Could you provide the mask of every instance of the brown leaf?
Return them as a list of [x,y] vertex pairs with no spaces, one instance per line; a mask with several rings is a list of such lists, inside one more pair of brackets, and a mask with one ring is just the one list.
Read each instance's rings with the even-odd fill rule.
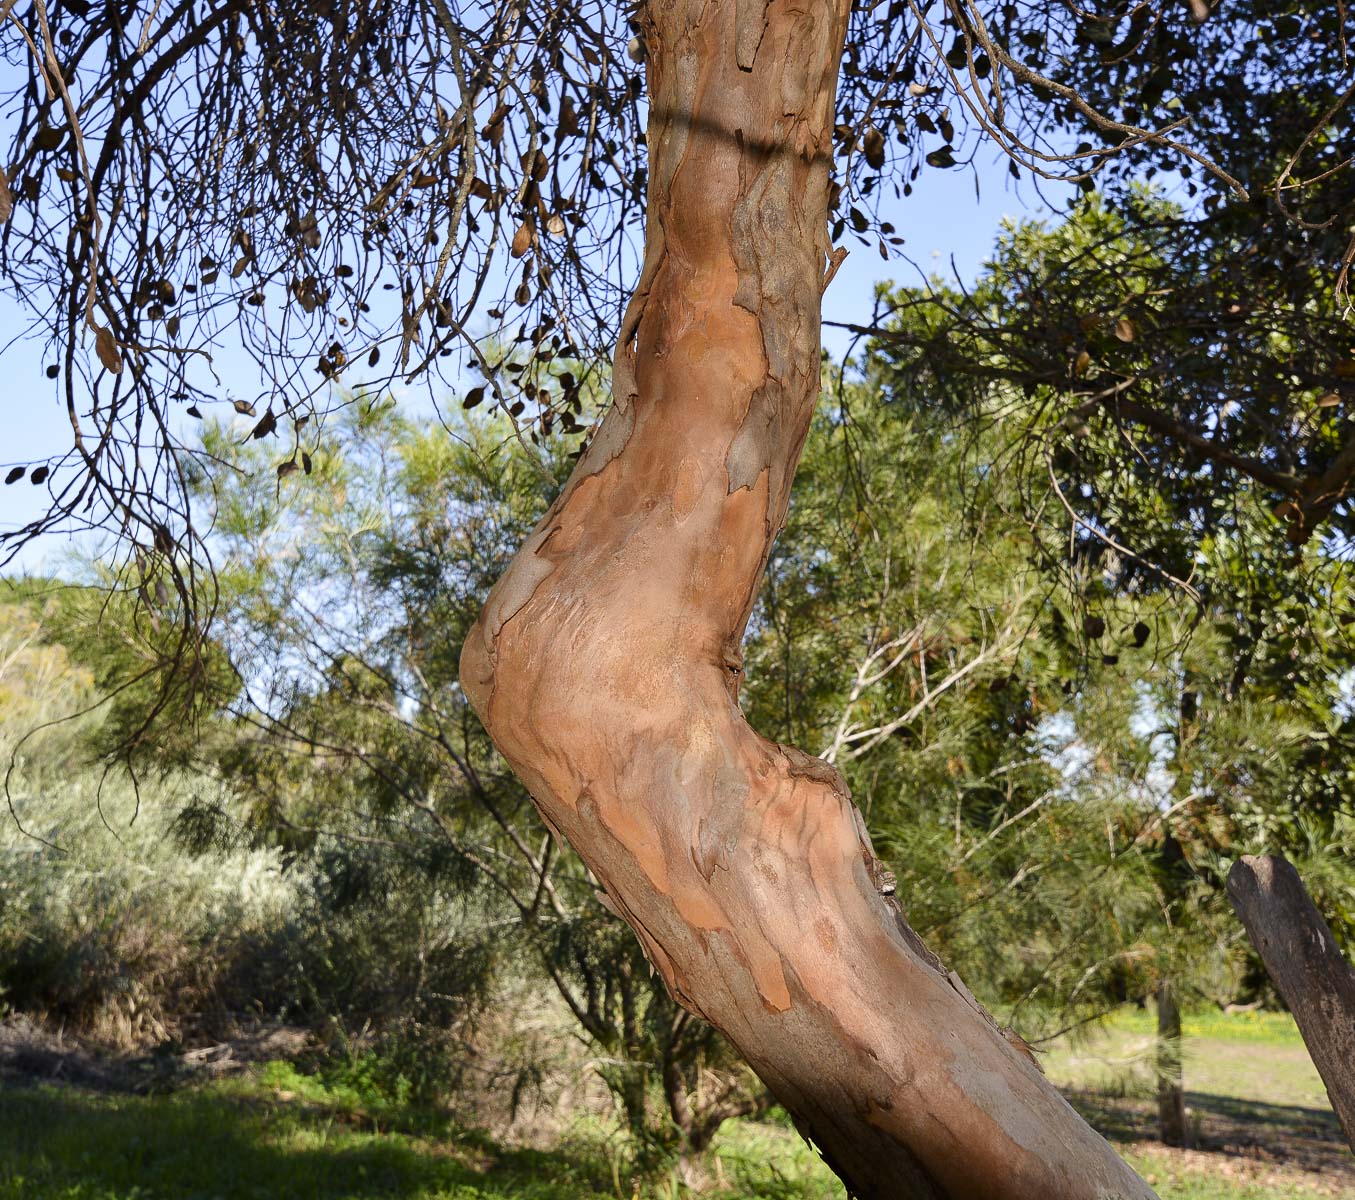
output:
[[111,331],[107,328],[95,324],[95,345],[96,353],[102,365],[113,374],[121,373],[123,364],[118,345]]
[[6,173],[0,168],[0,223],[6,222],[10,219],[13,209],[13,200]]
[[546,231],[555,237],[560,237],[564,235],[566,231],[566,226],[563,218],[559,213],[554,213],[547,219],[546,226]]
[[577,114],[572,99],[568,96],[564,96],[561,101],[558,128],[558,134],[562,137],[580,136],[583,132],[579,124]]
[[250,435],[252,439],[259,440],[275,432],[277,425],[277,420],[271,408],[269,408],[255,426]]
[[276,473],[279,480],[280,480],[299,470],[298,464],[293,460],[288,460],[279,464],[276,469]]
[[253,405],[248,401],[236,399],[233,403],[235,411],[244,415],[252,416],[256,415],[256,411]]
[[528,252],[532,245],[534,232],[529,221],[524,221],[518,228],[513,237],[510,249],[510,253],[513,258],[521,258]]
[[1136,334],[1135,328],[1131,320],[1126,317],[1120,317],[1114,325],[1114,334],[1116,338],[1125,343],[1130,343],[1134,341]]
[[865,157],[869,166],[876,170],[882,169],[885,162],[885,141],[882,133],[876,126],[871,126],[866,131],[863,141],[863,149]]
[[1090,353],[1085,349],[1078,354],[1073,366],[1073,374],[1079,377],[1083,376],[1087,371],[1091,364],[1092,359]]

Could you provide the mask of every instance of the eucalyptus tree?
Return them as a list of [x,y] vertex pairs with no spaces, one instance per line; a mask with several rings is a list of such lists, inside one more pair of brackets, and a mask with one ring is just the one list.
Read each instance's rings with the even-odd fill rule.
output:
[[[34,0],[6,10],[14,141],[2,197],[4,265],[48,341],[73,432],[70,453],[9,470],[49,488],[53,507],[18,536],[93,522],[119,531],[171,585],[186,658],[212,603],[201,577],[210,546],[189,505],[173,405],[190,415],[213,393],[213,352],[231,329],[267,369],[254,409],[256,435],[283,443],[279,475],[304,470],[332,381],[384,356],[400,375],[434,379],[481,310],[538,363],[478,361],[485,378],[462,402],[493,400],[529,434],[575,421],[580,380],[545,382],[541,361],[613,346],[612,402],[567,485],[489,597],[461,657],[465,692],[549,823],[575,846],[633,928],[677,1002],[723,1030],[861,1195],[1138,1196],[1151,1194],[1076,1117],[916,937],[880,889],[885,877],[839,775],[808,755],[758,739],[738,713],[741,638],[819,387],[819,308],[846,235],[896,237],[871,219],[872,202],[922,168],[949,169],[974,145],[995,142],[1028,170],[1085,177],[1116,153],[1165,155],[1240,196],[1255,128],[1284,145],[1267,159],[1296,165],[1250,183],[1290,204],[1289,182],[1332,183],[1342,165],[1319,150],[1348,97],[1342,6],[1115,2],[1093,8],[900,0],[882,6],[654,0],[629,8],[538,0],[320,0],[279,10],[253,0],[180,0],[171,6]],[[1314,101],[1301,121],[1239,127],[1217,140],[1207,88],[1171,90],[1210,71],[1250,84],[1283,72]]]

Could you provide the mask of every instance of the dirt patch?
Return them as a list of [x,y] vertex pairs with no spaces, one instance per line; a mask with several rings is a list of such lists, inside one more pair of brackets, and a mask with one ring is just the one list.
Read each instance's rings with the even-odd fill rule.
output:
[[311,1044],[309,1031],[287,1026],[265,1026],[243,1030],[227,1039],[188,1049],[170,1042],[149,1052],[122,1055],[66,1035],[61,1029],[55,1029],[18,1014],[0,1022],[0,1081],[15,1085],[49,1082],[71,1084],[96,1090],[138,1092],[161,1090],[197,1079],[219,1077],[242,1069],[251,1063],[299,1057]]
[[1355,1197],[1355,1159],[1343,1138],[1339,1124],[1331,1110],[1248,1101],[1188,1091],[1187,1107],[1196,1147],[1188,1151],[1165,1147],[1155,1140],[1156,1109],[1152,1102],[1139,1098],[1110,1096],[1090,1090],[1064,1089],[1065,1095],[1095,1128],[1127,1152],[1147,1158],[1167,1172],[1207,1173],[1277,1188],[1286,1187],[1310,1194]]
[[1349,1200],[1355,1193],[1355,1186],[1349,1172],[1333,1172],[1296,1166],[1270,1163],[1243,1157],[1232,1157],[1231,1152],[1180,1150],[1154,1144],[1141,1143],[1126,1148],[1139,1158],[1139,1165],[1148,1183],[1154,1186],[1183,1177],[1207,1175],[1229,1181],[1240,1187],[1255,1186],[1286,1195],[1333,1197]]

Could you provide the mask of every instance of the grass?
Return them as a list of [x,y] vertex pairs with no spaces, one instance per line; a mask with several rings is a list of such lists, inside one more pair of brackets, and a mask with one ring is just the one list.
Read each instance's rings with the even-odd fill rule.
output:
[[[483,1135],[456,1129],[427,1113],[374,1103],[342,1084],[333,1087],[276,1062],[243,1076],[160,1095],[107,1094],[51,1085],[0,1088],[0,1200],[471,1200],[670,1200],[681,1191],[671,1178],[639,1182],[630,1177],[622,1140],[595,1122],[583,1122],[550,1151],[504,1146]],[[743,1125],[721,1140],[712,1167],[715,1186],[726,1196],[788,1200],[842,1200],[842,1186],[790,1129],[767,1123]]]
[[1125,1157],[1158,1193],[1162,1200],[1295,1200],[1302,1196],[1350,1197],[1350,1190],[1329,1190],[1319,1183],[1315,1186],[1295,1185],[1283,1176],[1273,1173],[1258,1181],[1249,1181],[1234,1172],[1220,1169],[1222,1164],[1202,1162],[1191,1166],[1170,1165],[1163,1162],[1160,1157],[1130,1154]]
[[[1328,1109],[1327,1095],[1292,1018],[1288,1014],[1253,1012],[1226,1014],[1216,1011],[1187,1014],[1183,1022],[1183,1069],[1187,1089],[1198,1094],[1302,1108]],[[1145,1097],[1154,1094],[1152,1055],[1156,1026],[1153,1012],[1125,1007],[1102,1025],[1058,1041],[1043,1058],[1042,1065],[1055,1083],[1116,1094]]]
[[1106,1022],[1055,1042],[1041,1061],[1050,1079],[1073,1094],[1075,1103],[1166,1200],[1278,1200],[1312,1195],[1355,1198],[1355,1166],[1343,1142],[1324,1089],[1291,1016],[1277,1013],[1188,1013],[1184,1019],[1183,1068],[1189,1114],[1208,1149],[1184,1153],[1155,1144],[1153,1052],[1156,1023],[1152,1010],[1122,1009]]
[[[577,1121],[549,1151],[510,1146],[451,1126],[441,1117],[373,1096],[357,1078],[304,1075],[286,1063],[272,1063],[241,1076],[153,1096],[95,1093],[67,1087],[0,1087],[0,1200],[540,1200],[674,1200],[683,1192],[672,1178],[636,1180],[630,1171],[624,1141],[599,1121]],[[1052,1077],[1073,1085],[1110,1078],[1109,1090],[1078,1096],[1164,1200],[1280,1200],[1315,1195],[1355,1199],[1355,1171],[1305,1169],[1266,1152],[1169,1151],[1143,1140],[1133,1081],[1096,1075],[1107,1063],[1134,1062],[1134,1047],[1152,1032],[1149,1015],[1126,1013],[1089,1037],[1056,1046],[1047,1059]],[[1308,1135],[1331,1148],[1331,1112],[1306,1106],[1312,1081],[1289,1060],[1298,1038],[1287,1018],[1246,1014],[1188,1020],[1188,1078],[1194,1090],[1204,1078],[1219,1092],[1192,1091],[1192,1105],[1242,1130],[1284,1128],[1292,1139],[1309,1119]],[[843,1200],[845,1191],[785,1121],[729,1123],[717,1141],[710,1190],[727,1200]]]
[[258,1080],[218,1083],[166,1096],[112,1096],[48,1087],[0,1092],[0,1125],[6,1130],[0,1149],[0,1197],[4,1200],[363,1200],[370,1197],[405,1197],[423,1200],[490,1200],[504,1196],[532,1200],[580,1200],[612,1194],[607,1166],[597,1155],[561,1147],[548,1154],[530,1150],[505,1151],[483,1140],[405,1131],[366,1123],[354,1113],[276,1091]]

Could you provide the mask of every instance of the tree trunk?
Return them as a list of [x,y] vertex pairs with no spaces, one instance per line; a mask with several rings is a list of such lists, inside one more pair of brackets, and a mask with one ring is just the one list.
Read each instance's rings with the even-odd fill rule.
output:
[[1245,857],[1233,864],[1226,883],[1229,897],[1273,983],[1293,1014],[1351,1148],[1355,1151],[1355,973],[1340,953],[1330,929],[1310,899],[1296,870],[1284,857]]
[[1181,1017],[1173,983],[1168,979],[1158,985],[1155,996],[1157,1015],[1156,1071],[1160,1139],[1166,1146],[1187,1147],[1192,1143],[1186,1116],[1183,1082]]
[[826,229],[834,90],[849,1],[653,0],[641,11],[650,93],[648,219],[645,264],[624,320],[613,372],[614,404],[564,490],[495,587],[462,652],[462,684],[485,725],[554,830],[572,843],[636,933],[677,1002],[722,1029],[854,1192],[862,1197],[1033,1200],[1149,1197],[1154,1194],[1080,1118],[902,921],[840,775],[822,761],[754,734],[738,709],[742,637],[771,544],[784,519],[792,476],[820,386],[819,310],[829,246]]

